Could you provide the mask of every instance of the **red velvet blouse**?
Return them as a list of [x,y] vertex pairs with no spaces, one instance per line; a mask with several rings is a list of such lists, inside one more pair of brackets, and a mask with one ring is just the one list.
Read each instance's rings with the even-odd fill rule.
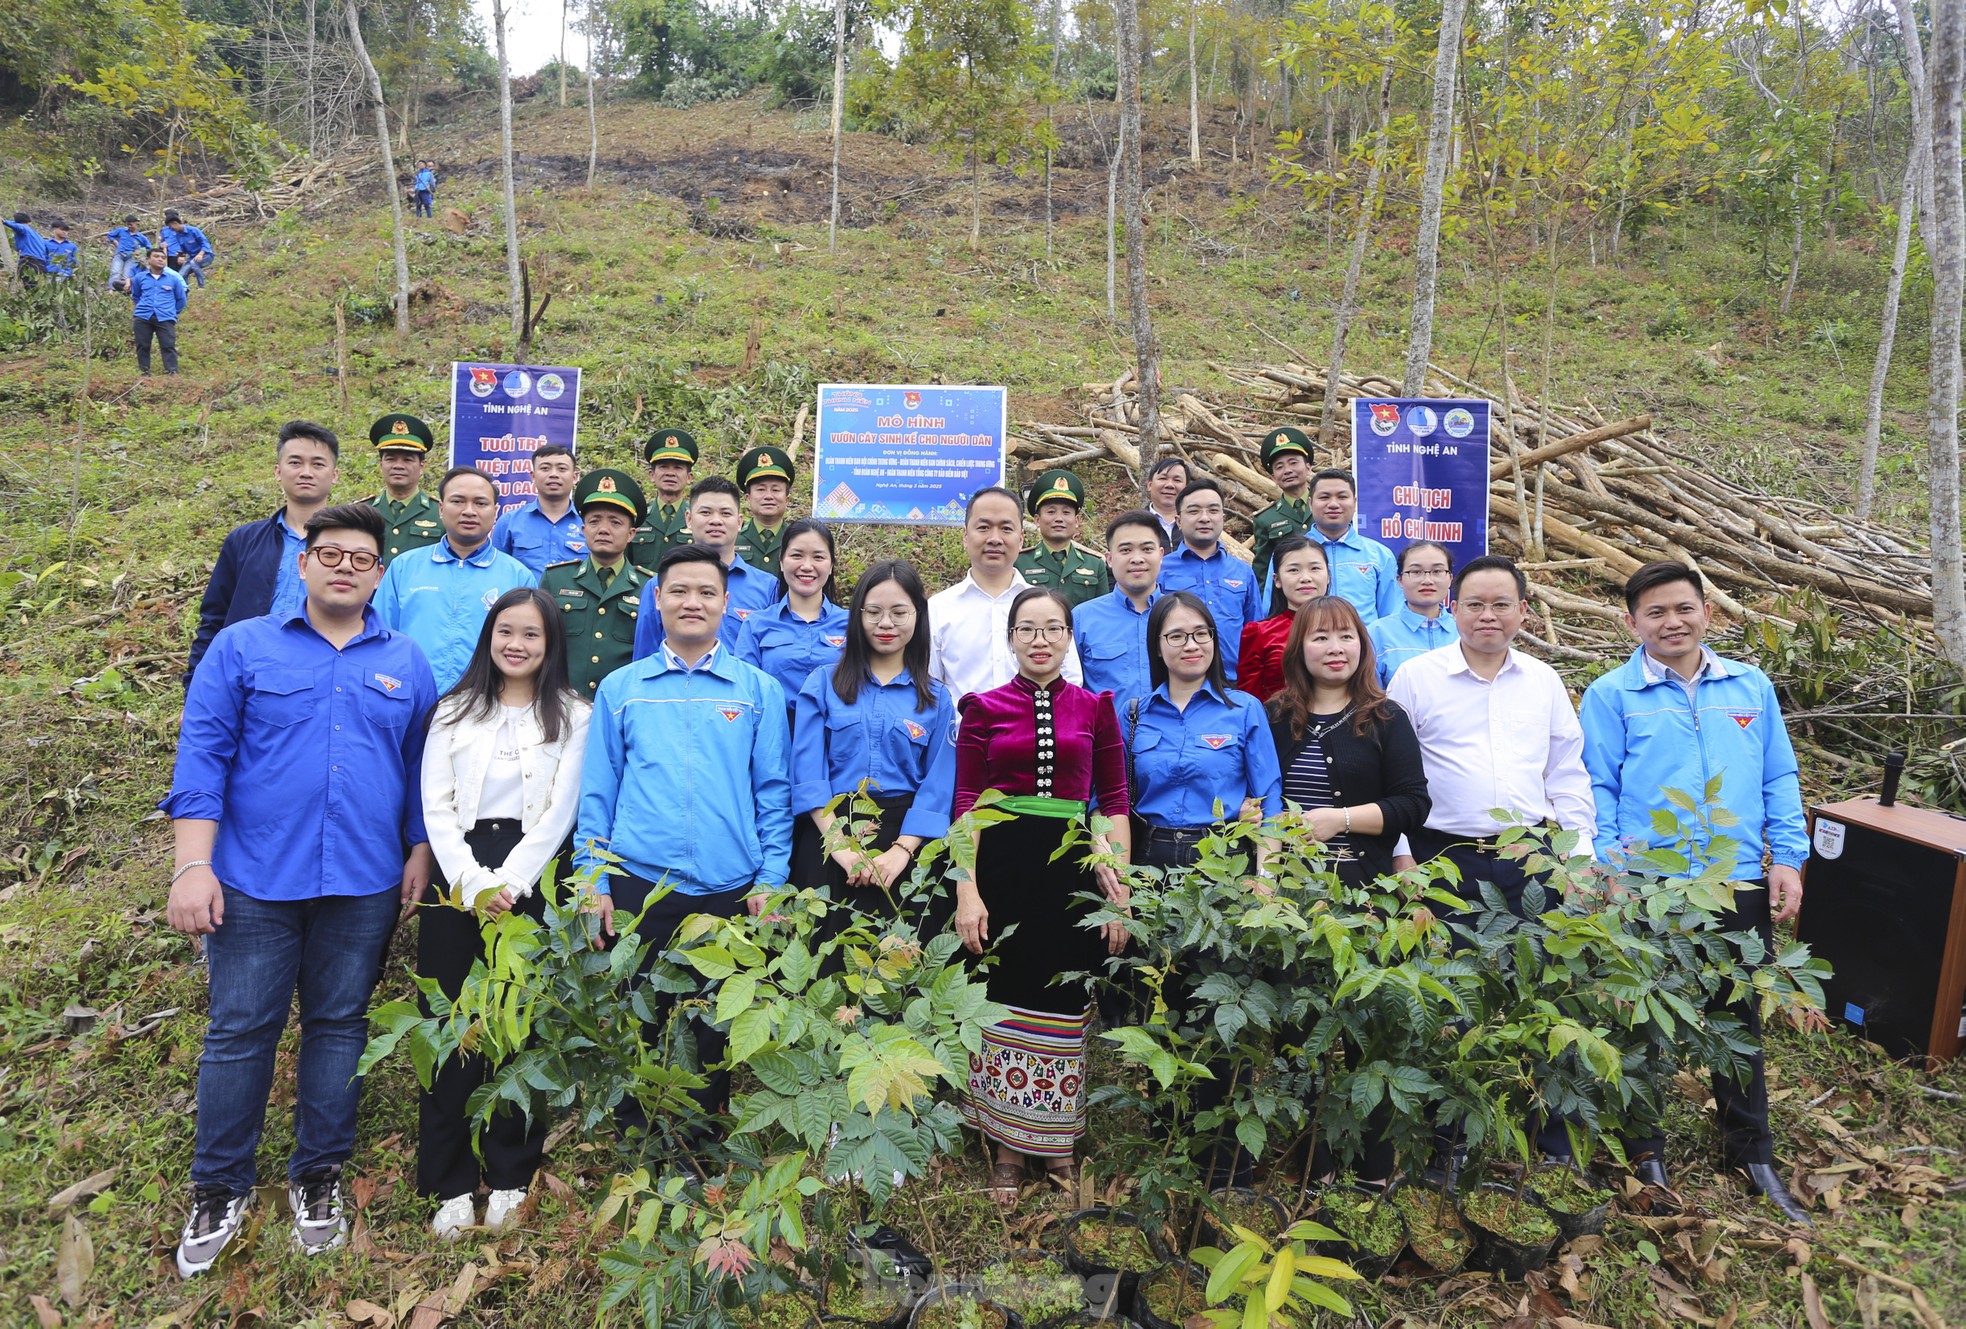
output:
[[969,811],[983,791],[993,788],[1010,795],[1037,795],[1090,802],[1095,792],[1102,815],[1123,818],[1129,809],[1124,746],[1110,691],[1096,693],[1056,678],[1040,696],[1038,686],[1020,674],[1007,685],[963,697],[957,749],[956,788],[951,815],[959,817]]
[[1245,625],[1242,632],[1235,687],[1265,702],[1283,690],[1283,657],[1295,611],[1285,611]]

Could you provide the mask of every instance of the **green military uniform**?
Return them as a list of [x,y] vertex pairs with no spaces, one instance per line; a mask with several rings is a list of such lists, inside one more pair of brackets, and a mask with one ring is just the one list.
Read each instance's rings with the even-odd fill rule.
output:
[[[566,629],[569,679],[578,694],[592,699],[602,678],[632,661],[641,592],[652,575],[625,558],[618,569],[599,568],[591,557],[548,565],[541,575],[540,588],[559,605]],[[641,487],[624,472],[602,469],[583,475],[573,494],[574,507],[584,513],[589,506],[606,503],[621,507],[638,520],[647,514]]]
[[[382,512],[387,528],[382,551],[384,565],[400,554],[429,547],[442,538],[444,533],[437,500],[421,490],[402,502],[391,499],[386,490],[363,500]],[[433,433],[425,422],[408,415],[384,416],[372,425],[369,436],[379,453],[386,449],[410,450],[427,455],[433,445]]]
[[[1253,551],[1253,566],[1259,580],[1267,580],[1270,570],[1271,553],[1277,543],[1291,536],[1304,534],[1313,524],[1307,495],[1297,499],[1284,497],[1261,511],[1252,519]],[[1275,457],[1295,453],[1309,458],[1313,455],[1310,438],[1302,431],[1292,427],[1280,427],[1266,436],[1261,446],[1260,456],[1265,469],[1269,470]]]
[[[1103,558],[1095,551],[1075,541],[1064,549],[1055,551],[1042,542],[1020,554],[1014,566],[1029,585],[1058,587],[1075,608],[1112,590],[1109,570]],[[1028,505],[1033,514],[1047,501],[1068,501],[1082,511],[1085,497],[1083,482],[1070,471],[1056,470],[1041,475],[1028,492]]]
[[[741,529],[735,547],[737,555],[756,568],[778,575],[783,551],[783,531],[790,521],[789,514],[778,526],[769,529],[760,527],[753,518],[748,518]],[[736,470],[736,484],[748,494],[750,486],[755,480],[773,478],[785,480],[789,491],[796,469],[789,455],[781,449],[770,446],[759,446],[749,450],[740,457]]]
[[[655,570],[662,555],[670,549],[690,543],[691,537],[686,524],[686,500],[671,505],[648,503],[645,520],[640,522],[628,550],[628,560],[647,573]],[[698,446],[692,435],[678,427],[657,430],[644,445],[645,462],[650,466],[663,461],[681,461],[693,467],[698,458]]]

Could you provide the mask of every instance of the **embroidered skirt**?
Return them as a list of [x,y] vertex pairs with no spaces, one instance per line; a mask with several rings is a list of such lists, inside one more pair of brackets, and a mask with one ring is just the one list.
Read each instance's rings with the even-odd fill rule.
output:
[[968,1091],[963,1103],[964,1118],[989,1139],[1029,1155],[1047,1158],[1070,1158],[1086,1124],[1085,1057],[1090,1011],[1073,1015],[1013,1008],[1011,1018],[985,1030],[981,1054],[971,1054]]

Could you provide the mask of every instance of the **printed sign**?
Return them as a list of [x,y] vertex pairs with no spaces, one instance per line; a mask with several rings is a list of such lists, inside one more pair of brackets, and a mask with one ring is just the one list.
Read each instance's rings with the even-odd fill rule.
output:
[[1356,399],[1354,403],[1353,454],[1357,485],[1357,530],[1397,551],[1418,540],[1431,540],[1449,549],[1456,567],[1487,552],[1490,405],[1486,400],[1424,399]]
[[535,449],[553,442],[574,449],[576,442],[581,370],[573,367],[498,365],[457,362],[453,364],[450,465],[472,465],[490,475],[498,485],[500,516],[521,506],[534,495],[530,462]]
[[966,500],[978,489],[1004,483],[1008,392],[1001,386],[881,385],[824,384],[818,388],[813,515],[822,519],[852,522],[961,526]]
[[1840,822],[1819,818],[1814,829],[1813,843],[1818,855],[1825,860],[1834,860],[1840,857],[1844,849],[1846,840],[1846,827]]

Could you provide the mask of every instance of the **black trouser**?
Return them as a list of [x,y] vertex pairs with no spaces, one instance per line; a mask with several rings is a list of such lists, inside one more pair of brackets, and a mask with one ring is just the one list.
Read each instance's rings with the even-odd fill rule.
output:
[[[467,1104],[470,1095],[491,1076],[490,1062],[480,1055],[461,1054],[438,1069],[431,1088],[420,1093],[417,1153],[418,1192],[442,1201],[474,1193],[481,1181],[495,1191],[527,1188],[543,1156],[548,1122],[536,1116],[529,1128],[523,1114],[507,1104],[486,1124],[481,1141],[483,1164],[473,1151]],[[423,909],[418,910],[417,973],[436,980],[446,997],[456,1000],[475,962],[484,958],[483,916],[443,903],[448,886],[439,877],[426,892]],[[511,819],[480,820],[465,837],[476,862],[500,865],[524,836],[521,822]],[[544,901],[538,888],[516,902],[513,909],[537,920],[543,916]]]
[[133,331],[137,363],[140,373],[149,374],[151,362],[151,345],[153,336],[161,350],[164,371],[168,374],[176,374],[178,367],[175,320],[159,320],[143,316],[133,316]]
[[[644,974],[670,943],[682,922],[692,914],[707,914],[722,918],[734,917],[745,909],[745,900],[756,888],[747,885],[712,894],[688,894],[673,889],[649,906],[637,925],[637,935],[652,942],[640,969]],[[607,878],[614,903],[617,930],[642,909],[659,883],[625,873]],[[677,998],[666,993],[650,1003],[656,1018],[644,1026],[643,1036],[651,1051],[665,1063],[674,1060],[662,1050],[666,1027]],[[707,1115],[722,1110],[729,1096],[730,1075],[726,1069],[706,1072],[707,1084],[689,1095]],[[698,1020],[694,1032],[699,1064],[706,1067],[723,1059],[728,1037],[705,1020]],[[650,1126],[645,1112],[635,1100],[626,1097],[617,1110],[617,1122],[623,1129],[638,1128],[647,1131]]]
[[19,256],[17,263],[17,273],[24,288],[30,289],[36,286],[42,276],[46,275],[47,269],[44,261],[26,256]]

